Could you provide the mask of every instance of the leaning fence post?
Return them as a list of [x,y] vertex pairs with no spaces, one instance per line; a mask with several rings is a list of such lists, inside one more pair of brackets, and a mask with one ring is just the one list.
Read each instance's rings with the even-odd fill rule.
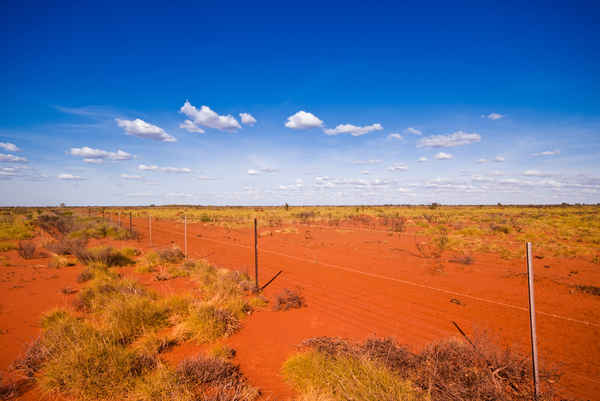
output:
[[255,266],[255,286],[257,291],[259,290],[258,269],[258,250],[257,237],[258,239],[257,232],[257,218],[254,218],[254,246]]
[[532,347],[533,382],[534,386],[534,398],[537,400],[539,393],[539,383],[538,360],[537,346],[536,323],[535,307],[534,286],[534,277],[532,259],[532,246],[531,242],[527,242],[526,245],[528,279],[529,304],[530,318],[531,343]]

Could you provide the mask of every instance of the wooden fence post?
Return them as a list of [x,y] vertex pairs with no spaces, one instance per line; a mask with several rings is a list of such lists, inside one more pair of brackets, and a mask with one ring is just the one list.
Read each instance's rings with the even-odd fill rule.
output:
[[152,217],[149,213],[149,235],[150,247],[152,247]]

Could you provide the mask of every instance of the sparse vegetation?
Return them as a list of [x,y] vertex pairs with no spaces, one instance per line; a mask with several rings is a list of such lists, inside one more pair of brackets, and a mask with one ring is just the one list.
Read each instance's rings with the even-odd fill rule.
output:
[[284,288],[281,293],[277,295],[274,306],[274,310],[281,311],[281,310],[285,311],[291,309],[296,309],[305,306],[305,300],[301,293],[299,288],[294,289],[290,289]]
[[[303,394],[314,394],[327,400],[367,399],[396,400],[429,399],[434,401],[459,400],[530,400],[534,396],[531,392],[531,369],[528,360],[517,357],[508,349],[499,348],[483,335],[476,339],[474,346],[454,339],[435,342],[418,354],[411,353],[404,347],[398,345],[391,339],[372,338],[360,344],[337,338],[322,337],[307,340],[302,344],[305,351],[288,359],[283,367],[283,374]],[[549,386],[548,379],[556,379],[552,373],[542,371],[542,377]],[[549,393],[538,399],[552,399]]]

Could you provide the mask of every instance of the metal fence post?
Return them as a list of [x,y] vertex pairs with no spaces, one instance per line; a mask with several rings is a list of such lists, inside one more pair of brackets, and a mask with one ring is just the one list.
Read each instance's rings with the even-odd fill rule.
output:
[[259,289],[258,270],[258,250],[257,237],[258,239],[257,232],[257,218],[254,218],[254,240],[255,272],[255,281],[256,291],[260,290]]
[[152,219],[150,214],[149,217],[149,235],[150,247],[152,247]]
[[134,233],[133,232],[132,217],[132,212],[130,212],[129,226],[130,234]]
[[532,259],[532,246],[531,242],[527,242],[526,245],[527,262],[528,282],[529,302],[530,322],[532,353],[534,396],[537,401],[539,393],[539,383],[538,360],[537,346],[536,323],[535,307],[534,286],[534,277]]
[[184,215],[184,253],[186,260],[188,257],[187,238],[187,217],[188,216]]

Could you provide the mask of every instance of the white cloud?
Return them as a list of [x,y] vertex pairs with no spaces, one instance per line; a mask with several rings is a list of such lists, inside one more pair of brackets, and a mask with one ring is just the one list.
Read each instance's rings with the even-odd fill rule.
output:
[[9,154],[0,154],[0,162],[27,162],[27,159],[23,157],[16,156]]
[[254,125],[257,121],[251,114],[247,113],[240,113],[240,118],[242,123],[250,126]]
[[440,160],[445,160],[452,159],[453,157],[451,154],[442,152],[438,152],[434,157],[435,159]]
[[120,177],[124,179],[131,180],[142,180],[143,178],[142,176],[138,175],[121,174]]
[[378,164],[382,162],[382,160],[376,159],[372,159],[368,160],[357,160],[352,162],[352,164],[359,165],[369,165]]
[[76,156],[83,157],[85,162],[90,163],[94,163],[98,164],[107,159],[116,161],[129,160],[133,158],[131,154],[118,149],[117,152],[111,152],[99,149],[94,149],[86,146],[81,148],[70,148],[70,155]]
[[404,133],[408,134],[417,135],[422,135],[422,132],[419,130],[412,127],[409,127],[404,130]]
[[0,148],[4,149],[6,151],[13,152],[17,152],[21,150],[15,145],[16,144],[5,142],[0,142]]
[[73,181],[84,180],[84,178],[79,176],[74,175],[65,173],[58,175],[58,178],[62,180],[69,180]]
[[522,175],[526,176],[537,177],[546,177],[550,176],[550,174],[541,172],[541,171],[531,169],[533,170],[527,170],[522,173]]
[[161,128],[146,122],[138,118],[134,120],[123,120],[117,118],[116,121],[118,125],[124,129],[127,134],[138,137],[156,140],[164,142],[176,142],[175,138],[167,133]]
[[307,112],[301,110],[295,114],[289,117],[285,125],[287,127],[292,129],[303,130],[320,127],[323,125],[323,121],[311,113]]
[[452,147],[470,144],[473,143],[480,142],[481,138],[479,134],[475,133],[467,133],[462,131],[458,131],[448,135],[436,135],[421,139],[418,143],[416,147]]
[[505,158],[501,156],[497,156],[494,158],[494,162],[504,162],[505,160]]
[[497,120],[502,118],[506,116],[498,113],[491,113],[486,115],[481,115],[482,118],[487,118],[491,120]]
[[421,157],[416,161],[419,162],[426,162],[428,160],[427,157]]
[[488,161],[488,160],[484,158],[480,158],[482,159],[477,160],[477,163],[483,164],[481,163],[487,163]]
[[124,195],[127,197],[151,197],[154,195],[151,193],[128,193]]
[[165,193],[165,197],[176,198],[189,198],[194,196],[192,194],[175,192]]
[[158,171],[170,173],[190,173],[193,171],[192,170],[188,168],[166,167],[161,167],[154,165],[146,165],[142,164],[138,166],[138,169],[144,171]]
[[338,125],[335,129],[324,129],[324,132],[329,135],[349,134],[353,136],[360,136],[369,133],[369,132],[383,130],[382,124],[377,123],[370,125],[361,127],[350,124],[342,124]]
[[389,171],[407,171],[408,169],[408,167],[406,165],[402,164],[395,164],[389,167],[388,168]]
[[180,112],[184,114],[191,119],[194,127],[202,126],[215,129],[229,131],[239,129],[242,127],[237,120],[231,115],[219,115],[204,104],[201,107],[199,111],[196,107],[190,104],[190,102],[186,100],[185,104],[180,108]]
[[189,120],[185,120],[184,123],[179,124],[179,127],[193,133],[204,133],[205,131],[201,128],[196,125],[193,121]]
[[369,175],[371,173],[367,170],[363,170],[362,169],[361,174],[365,175]]
[[403,139],[403,136],[400,134],[396,133],[392,133],[388,135],[389,140],[390,139],[394,139],[401,140]]
[[259,174],[257,170],[252,169],[248,169],[247,172],[248,175],[257,175]]
[[558,155],[560,154],[560,150],[554,150],[550,151],[545,151],[537,153],[531,155],[536,157],[539,156],[553,156]]
[[264,173],[272,173],[279,172],[279,169],[270,167],[262,167],[264,168],[259,168],[259,172],[260,171]]

